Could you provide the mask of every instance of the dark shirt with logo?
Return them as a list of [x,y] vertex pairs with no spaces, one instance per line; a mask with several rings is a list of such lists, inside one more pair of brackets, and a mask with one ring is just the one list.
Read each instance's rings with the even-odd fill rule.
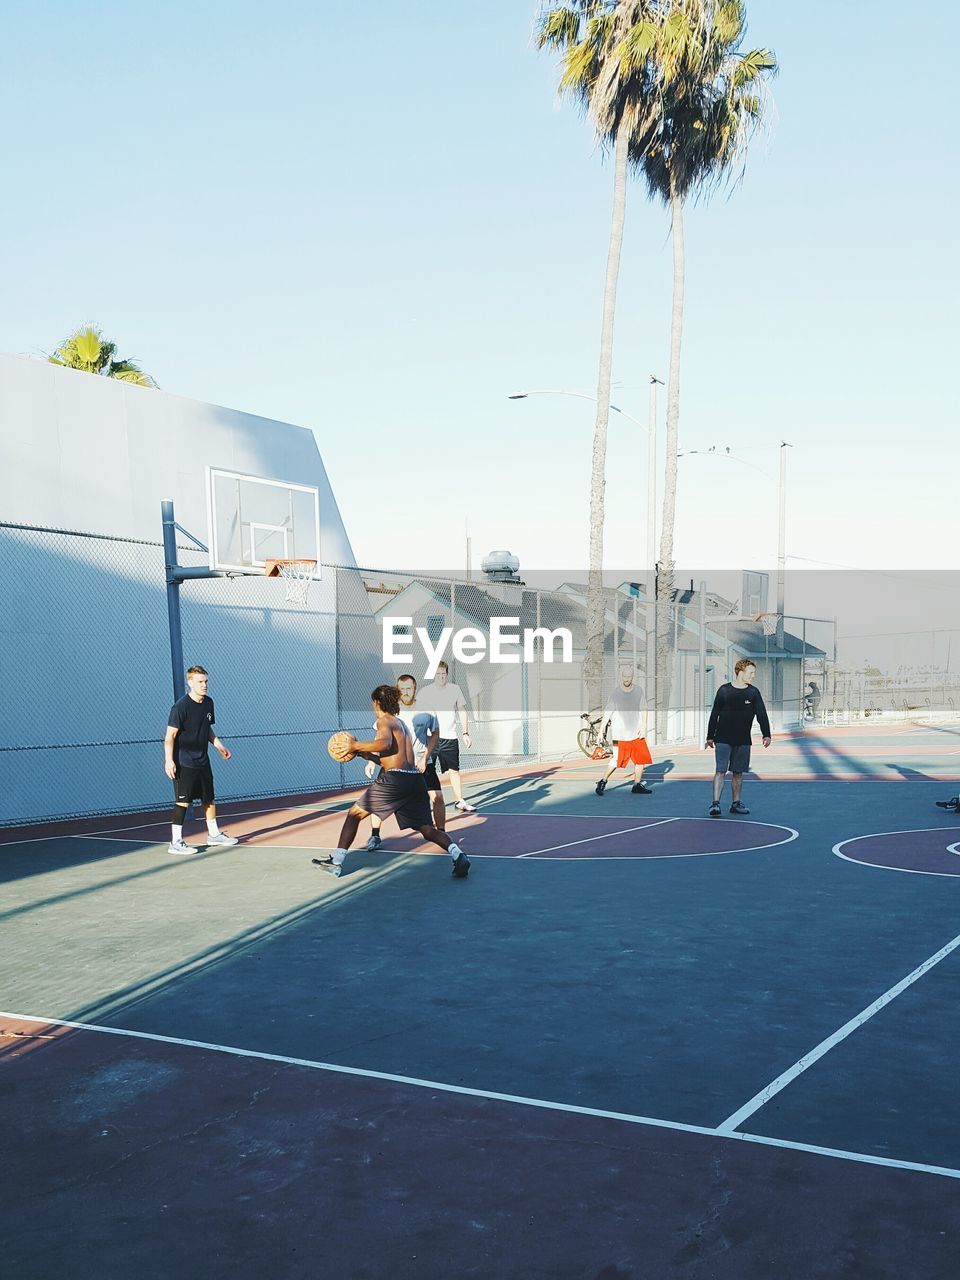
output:
[[741,689],[728,682],[722,685],[717,691],[707,730],[707,739],[733,746],[750,744],[753,719],[757,718],[763,738],[771,736],[769,720],[762,696],[757,688],[751,685]]
[[173,763],[189,768],[198,768],[208,764],[209,735],[215,719],[213,699],[205,695],[199,703],[187,694],[172,706],[168,720],[168,726],[179,730],[173,742]]

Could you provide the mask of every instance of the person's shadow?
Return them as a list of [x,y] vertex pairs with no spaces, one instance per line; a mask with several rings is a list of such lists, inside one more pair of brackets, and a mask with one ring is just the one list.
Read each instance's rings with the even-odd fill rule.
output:
[[655,762],[644,770],[644,779],[649,781],[660,782],[664,781],[666,777],[675,767],[674,759],[666,758]]

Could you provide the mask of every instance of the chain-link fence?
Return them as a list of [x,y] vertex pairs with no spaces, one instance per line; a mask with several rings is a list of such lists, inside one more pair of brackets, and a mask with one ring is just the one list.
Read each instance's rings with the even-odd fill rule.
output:
[[[775,729],[848,718],[903,705],[902,687],[878,689],[836,663],[835,624],[797,616],[777,619],[773,627],[739,617],[736,604],[701,589],[675,592],[659,623],[663,645],[654,642],[658,624],[641,582],[604,587],[603,672],[595,682],[585,680],[589,592],[575,580],[543,585],[491,578],[469,581],[433,572],[403,573],[323,565],[304,605],[286,600],[282,582],[257,575],[187,579],[180,588],[183,659],[209,670],[219,733],[232,746],[232,761],[214,761],[220,799],[301,794],[360,782],[362,761],[340,766],[326,755],[326,738],[341,726],[366,737],[371,727],[370,691],[406,672],[429,685],[427,648],[443,644],[451,681],[461,688],[473,742],[463,768],[497,768],[579,756],[583,712],[598,716],[626,665],[648,697],[653,745],[703,740],[713,696],[742,656],[752,660]],[[173,691],[163,545],[102,535],[0,524],[4,606],[0,663],[6,702],[0,741],[0,822],[10,825],[53,818],[166,808],[170,788],[163,772],[162,738]],[[934,697],[947,707],[958,691],[944,679],[918,691],[911,705]],[[393,617],[399,642],[390,660],[384,660],[384,619]],[[200,568],[205,558],[196,548],[180,547],[180,565]],[[496,663],[491,651],[503,627],[508,660]]]

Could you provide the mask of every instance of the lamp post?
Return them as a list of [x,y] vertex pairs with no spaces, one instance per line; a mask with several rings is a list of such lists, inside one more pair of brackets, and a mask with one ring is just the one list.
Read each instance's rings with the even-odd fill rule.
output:
[[[646,695],[649,701],[655,695],[655,672],[656,561],[657,557],[656,467],[657,386],[665,384],[651,373],[648,406],[648,421],[647,425],[611,402],[610,409],[645,431],[648,439],[647,460],[647,504],[645,610],[646,654],[654,657],[654,662],[646,661]],[[582,392],[565,389],[533,389],[511,394],[508,399],[519,400],[535,395],[558,395],[583,399],[596,404],[596,397]]]
[[[772,683],[773,704],[779,708],[781,721],[784,714],[784,696],[782,655],[784,642],[785,578],[785,527],[786,505],[786,451],[794,446],[782,439],[779,445],[778,520],[777,584],[775,644],[780,652],[774,663],[774,673]],[[705,450],[690,450],[678,454],[678,458],[687,454],[702,454],[737,462],[747,466],[752,465],[739,458],[727,446],[720,452],[715,446]],[[762,468],[753,467],[762,474],[769,476]]]
[[[611,402],[610,409],[645,431],[648,437],[648,480],[646,550],[646,560],[649,574],[653,572],[653,566],[656,556],[656,385],[663,385],[662,381],[651,375],[649,410],[649,420],[647,425]],[[596,403],[596,397],[585,393],[564,389],[535,389],[512,393],[508,398],[512,400],[520,400],[536,395],[557,395],[578,398]]]

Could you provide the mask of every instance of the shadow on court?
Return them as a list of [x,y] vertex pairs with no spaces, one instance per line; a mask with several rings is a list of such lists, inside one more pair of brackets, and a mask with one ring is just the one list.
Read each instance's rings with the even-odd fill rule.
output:
[[[948,1276],[956,1258],[954,1232],[935,1229],[956,1224],[955,1183],[894,1169],[848,1165],[814,1155],[369,1079],[192,1048],[83,1032],[57,1036],[38,1051],[9,1055],[1,1065],[10,1085],[0,1098],[0,1123],[19,1138],[4,1156],[12,1193],[5,1199],[4,1256],[19,1277],[48,1277],[61,1271],[79,1280],[107,1275],[232,1277],[328,1275],[386,1280],[442,1276],[551,1280],[578,1277],[709,1277],[722,1280],[848,1275],[855,1255],[856,1272],[869,1277]],[[902,1229],[906,1222],[933,1228],[916,1238]],[[37,1036],[48,1028],[19,1028]]]
[[[357,872],[336,881],[309,867],[309,851],[280,841],[339,824],[338,813],[235,816],[266,829],[239,847],[171,864],[159,846],[116,844],[113,857],[67,865],[76,840],[50,851],[50,883],[12,880],[16,910],[0,937],[5,1009],[100,1025],[124,1035],[6,1022],[0,1112],[16,1142],[4,1162],[13,1191],[4,1207],[6,1257],[21,1275],[193,1275],[271,1275],[549,1277],[714,1277],[741,1280],[857,1274],[898,1280],[952,1275],[960,1229],[955,1178],[863,1162],[895,1159],[960,1169],[951,1046],[960,1039],[956,953],[744,1122],[738,1138],[714,1130],[956,933],[959,883],[847,863],[830,853],[836,840],[901,825],[928,786],[760,783],[750,791],[758,823],[701,819],[703,783],[672,782],[649,798],[652,808],[591,816],[530,813],[528,792],[500,793],[521,812],[456,819],[468,839],[585,842],[570,858],[479,857],[468,882],[453,882],[443,857],[356,854]],[[750,828],[784,822],[802,831],[792,843],[715,857]],[[833,1158],[759,1140],[837,1148],[850,1158]],[[655,840],[678,856],[641,856]],[[29,845],[3,857],[29,861]]]

